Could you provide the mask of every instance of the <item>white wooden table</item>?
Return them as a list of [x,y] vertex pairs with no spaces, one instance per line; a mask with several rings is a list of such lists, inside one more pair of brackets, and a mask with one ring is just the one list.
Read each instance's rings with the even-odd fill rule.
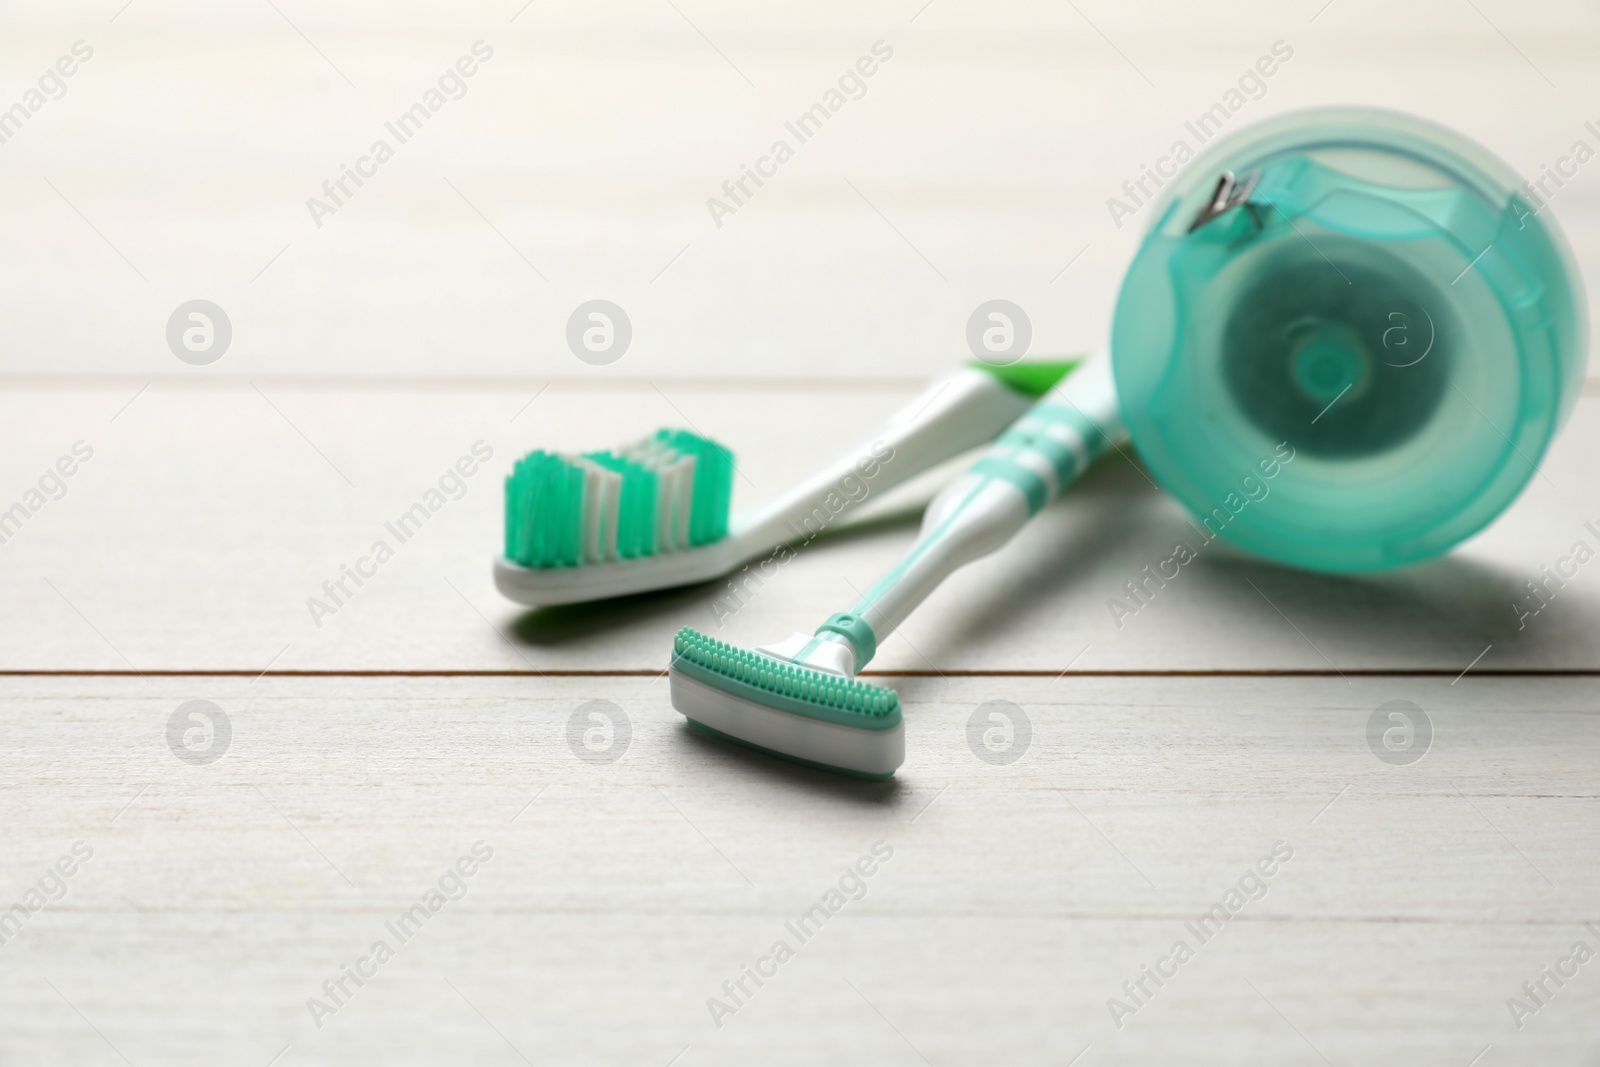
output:
[[[768,499],[961,358],[970,309],[998,295],[1029,310],[1038,353],[1098,346],[1138,226],[1114,227],[1104,203],[1279,40],[1294,52],[1235,123],[1318,102],[1376,102],[1423,113],[1474,134],[1532,177],[1600,123],[1600,15],[1579,4],[1318,2],[974,7],[951,0],[783,11],[713,3],[609,5],[213,5],[118,1],[0,7],[0,106],[9,107],[81,39],[94,53],[0,148],[0,511],[20,501],[76,442],[91,453],[0,547],[0,908],[0,1054],[14,1064],[634,1063],[1239,1064],[1586,1065],[1597,1055],[1600,962],[1550,980],[1579,941],[1600,952],[1600,571],[1588,566],[1521,628],[1514,602],[1600,518],[1600,388],[1595,378],[1519,504],[1448,558],[1401,573],[1340,579],[1291,572],[1217,546],[1120,627],[1105,604],[1142,565],[1165,557],[1185,516],[1122,458],[1106,462],[1002,553],[957,575],[882,649],[873,671],[907,702],[908,761],[890,783],[853,782],[734,749],[687,731],[660,678],[674,630],[689,623],[741,644],[815,626],[903,550],[942,471],[899,489],[807,549],[718,628],[717,585],[611,604],[527,613],[499,598],[490,580],[504,470],[522,450],[616,444],[665,425],[694,425],[736,449],[740,507]],[[719,228],[704,204],[880,40],[894,49],[866,86]],[[307,604],[476,443],[493,457],[333,615],[314,620]],[[305,205],[481,39],[494,54],[319,228]],[[562,340],[569,313],[594,297],[626,308],[635,338],[620,361],[589,367]],[[175,307],[199,298],[224,308],[234,337],[214,364],[180,363],[163,333]],[[1552,199],[1585,270],[1600,278],[1600,188],[1591,162]],[[1369,721],[1390,700],[1416,705],[1414,762],[1384,762],[1369,743]],[[595,726],[591,700],[615,707],[621,727]]]

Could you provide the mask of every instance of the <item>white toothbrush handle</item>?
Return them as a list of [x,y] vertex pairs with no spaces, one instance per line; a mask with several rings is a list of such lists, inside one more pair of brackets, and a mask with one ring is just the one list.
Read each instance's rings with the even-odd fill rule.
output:
[[965,368],[936,383],[895,414],[875,435],[774,502],[748,517],[735,516],[730,533],[747,555],[812,536],[867,499],[995,437],[1027,410],[1032,401],[981,369]]
[[973,467],[945,488],[926,509],[920,538],[904,558],[868,591],[849,613],[834,616],[817,634],[835,633],[847,638],[855,653],[855,671],[859,671],[884,637],[890,633],[955,569],[1002,546],[1042,507],[1078,478],[1100,454],[1126,439],[1108,357],[1098,357],[1077,370],[1045,396],[1004,433]]

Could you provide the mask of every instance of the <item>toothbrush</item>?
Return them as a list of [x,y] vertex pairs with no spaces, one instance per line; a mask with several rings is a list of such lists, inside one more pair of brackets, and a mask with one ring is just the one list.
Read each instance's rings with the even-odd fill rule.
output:
[[995,442],[971,468],[940,492],[927,508],[917,543],[847,612],[835,613],[812,635],[799,634],[749,651],[684,627],[677,635],[669,672],[673,706],[693,724],[730,740],[800,762],[861,777],[882,779],[891,776],[904,760],[904,726],[896,690],[855,680],[880,643],[954,570],[1001,547],[1041,508],[1079,477],[1099,455],[1126,437],[1108,357],[1091,360],[1053,388]]
[[937,382],[888,420],[875,435],[766,507],[728,519],[734,457],[721,445],[692,433],[666,430],[621,450],[573,455],[536,451],[518,461],[506,484],[505,553],[494,560],[494,582],[505,597],[527,605],[557,605],[604,599],[708,581],[728,573],[782,545],[808,537],[863,501],[970,449],[992,440],[1078,364],[1072,360],[1023,362],[1001,367],[974,363]]

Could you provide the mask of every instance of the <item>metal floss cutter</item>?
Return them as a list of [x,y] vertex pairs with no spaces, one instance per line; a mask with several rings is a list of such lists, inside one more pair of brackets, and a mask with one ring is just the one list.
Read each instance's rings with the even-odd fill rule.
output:
[[[1587,356],[1586,309],[1580,273],[1555,220],[1526,196],[1514,170],[1465,136],[1415,117],[1373,108],[1329,108],[1288,113],[1213,143],[1170,185],[1120,290],[1111,334],[1114,374],[1128,430],[1149,472],[1198,517],[1239,547],[1294,566],[1325,571],[1371,571],[1414,563],[1439,555],[1487,525],[1518,496],[1577,397]],[[1274,464],[1282,444],[1294,449],[1292,462]]]

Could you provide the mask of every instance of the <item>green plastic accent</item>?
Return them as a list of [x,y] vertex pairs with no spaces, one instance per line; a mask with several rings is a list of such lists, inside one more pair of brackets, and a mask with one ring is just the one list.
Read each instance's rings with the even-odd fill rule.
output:
[[685,626],[675,637],[672,668],[694,679],[751,702],[809,718],[867,730],[889,730],[902,721],[901,705],[895,690],[791,663],[725,643]]
[[[1058,491],[1071,484],[1110,444],[1104,434],[1082,413],[1070,407],[1042,400],[996,440],[990,448],[971,468],[971,473],[1004,480],[1016,486],[1026,497],[1030,515],[1037,514],[1050,500],[1050,486],[1034,468],[1017,460],[1020,453],[1031,452],[1043,458],[1054,471]],[[1083,457],[1068,444],[1047,432],[1052,425],[1063,428],[1082,444]]]
[[1063,378],[1082,362],[1082,357],[1073,357],[1062,360],[1054,359],[1023,361],[1001,366],[973,360],[968,365],[986,372],[1008,387],[1028,397],[1037,398],[1046,394]]
[[[1221,536],[1248,550],[1291,565],[1326,571],[1370,571],[1414,563],[1439,555],[1493,521],[1524,488],[1580,390],[1587,351],[1586,303],[1579,271],[1550,211],[1511,168],[1465,137],[1422,120],[1377,109],[1339,108],[1286,114],[1213,142],[1168,188],[1120,292],[1111,335],[1116,382],[1129,432],[1151,474],[1197,516],[1210,518]],[[1256,183],[1243,201],[1190,230],[1225,172]]]
[[525,566],[550,567],[576,564],[578,557],[578,537],[584,478],[584,473],[566,458],[536,450],[518,461],[506,482],[506,556]]
[[[1014,427],[997,440],[996,444],[1032,449],[1048,460],[1056,473],[1058,486],[1065,487],[1074,481],[1111,446],[1111,442],[1089,418],[1074,408],[1042,401],[1033,407],[1022,422],[1024,428]],[[1028,425],[1033,422],[1057,425],[1069,432],[1083,447],[1082,457],[1070,446],[1048,433],[1045,427]]]
[[625,449],[585,453],[580,456],[534,451],[516,462],[505,486],[505,557],[523,566],[543,568],[579,565],[584,556],[583,525],[588,474],[580,459],[621,476],[616,515],[601,519],[615,524],[617,556],[622,560],[650,556],[659,551],[657,514],[661,479],[653,464],[693,456],[696,465],[690,493],[689,544],[692,548],[727,537],[734,468],[734,454],[718,443],[687,431],[663,429],[644,441]]
[[1027,417],[1061,424],[1075,434],[1084,442],[1091,461],[1109,448],[1110,442],[1096,424],[1080,411],[1075,408],[1049,402],[1041,402],[1029,410]]
[[689,533],[690,545],[696,546],[718,540],[727,534],[734,468],[733,454],[714,441],[686,431],[664,429],[657,432],[654,439],[665,444],[681,455],[694,455],[696,462]]
[[[1004,443],[1019,447],[1025,447],[1044,457],[1050,464],[1056,475],[1056,485],[1063,487],[1071,484],[1079,474],[1079,454],[1068,445],[1044,434],[1025,435],[1013,431],[1000,439],[998,443]],[[1084,454],[1091,461],[1096,453],[1090,450],[1088,441],[1084,441]]]
[[1049,490],[1042,476],[1032,469],[1005,456],[992,454],[981,457],[971,468],[971,473],[988,478],[996,478],[1010,483],[1020,490],[1026,499],[1030,517],[1042,509],[1049,500]]
[[882,773],[871,773],[801,758],[788,753],[762,746],[716,729],[692,718],[685,718],[692,727],[724,741],[730,742],[745,748],[794,763],[817,769],[870,781],[882,781],[893,777],[894,771]]
[[[1058,492],[1071,484],[1097,458],[1111,447],[1111,440],[1081,412],[1052,398],[1037,402],[977,460],[967,473],[1008,481],[1024,494],[1031,517],[1049,502],[1049,485],[1034,469],[1018,462],[1015,457],[1020,451],[1035,451],[1055,468]],[[867,590],[853,607],[852,614],[864,615],[894,586],[926,551],[943,537],[987,483],[976,482],[964,497],[951,508],[938,528],[919,538],[917,545]],[[1047,433],[1052,424],[1063,426],[1082,442],[1085,454],[1082,469],[1076,452]]]
[[617,556],[626,559],[654,554],[655,548],[657,500],[659,479],[655,472],[625,458],[606,452],[585,453],[584,458],[621,475],[622,481],[619,497],[617,523]]
[[826,632],[836,633],[845,637],[853,647],[855,654],[855,667],[857,671],[874,657],[877,647],[877,636],[865,619],[858,615],[840,612],[832,616],[814,632],[819,636]]

